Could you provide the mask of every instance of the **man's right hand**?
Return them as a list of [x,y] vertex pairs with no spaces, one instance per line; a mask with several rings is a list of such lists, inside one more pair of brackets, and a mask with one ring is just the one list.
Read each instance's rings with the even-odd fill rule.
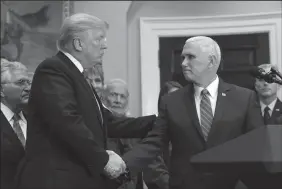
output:
[[118,177],[123,173],[126,171],[126,165],[125,163],[119,155],[112,151],[108,150],[106,150],[109,156],[109,160],[107,164],[104,169],[105,174],[109,177],[109,178],[114,179]]

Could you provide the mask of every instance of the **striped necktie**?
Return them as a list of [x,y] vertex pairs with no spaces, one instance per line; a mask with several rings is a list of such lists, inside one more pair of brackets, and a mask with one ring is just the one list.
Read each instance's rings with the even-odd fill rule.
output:
[[210,131],[213,120],[213,115],[212,111],[211,104],[209,97],[208,98],[209,93],[207,89],[203,89],[201,93],[202,97],[200,105],[201,124],[202,131],[204,136],[204,138],[207,142],[209,131]]
[[22,130],[20,126],[20,123],[19,122],[21,118],[20,118],[19,114],[14,114],[13,118],[14,122],[13,124],[13,128],[15,132],[18,137],[18,138],[23,146],[25,146],[25,138]]

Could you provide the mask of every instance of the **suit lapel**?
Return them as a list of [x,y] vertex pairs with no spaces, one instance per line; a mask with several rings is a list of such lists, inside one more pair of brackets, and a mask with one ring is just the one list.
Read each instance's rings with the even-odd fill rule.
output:
[[272,124],[276,124],[276,119],[282,115],[282,108],[281,110],[282,106],[282,102],[278,99],[277,100],[273,110],[269,123]]
[[228,84],[219,79],[218,93],[217,98],[216,106],[213,121],[210,132],[209,133],[207,142],[212,142],[213,140],[217,140],[217,136],[214,134],[217,133],[220,128],[218,128],[218,126],[217,122],[221,120],[222,116],[224,115],[224,111],[228,110],[228,108],[230,108],[228,104],[228,91],[231,90],[231,85]]
[[98,102],[97,102],[95,97],[93,93],[94,93],[87,81],[84,77],[83,75],[76,67],[67,56],[65,56],[62,52],[58,52],[57,56],[64,62],[68,63],[68,65],[72,72],[75,76],[77,79],[82,85],[91,97],[93,102],[94,102],[96,111],[97,113],[97,117],[100,123],[100,126],[103,128],[102,120],[100,115],[101,113],[100,111],[97,103],[100,103]]
[[[193,84],[189,84],[191,85],[187,85],[184,94],[183,99],[184,100],[180,102],[184,102],[187,112],[188,113],[184,115],[189,115],[190,118],[193,126],[196,130],[203,142],[204,142],[204,137],[201,128],[199,120],[197,113],[195,102],[194,93],[194,89]],[[188,96],[188,101],[187,99]]]
[[8,140],[12,142],[14,144],[15,144],[24,150],[23,146],[20,141],[18,137],[12,128],[9,122],[6,118],[2,111],[1,112],[1,132],[3,132],[3,137],[2,142],[4,141],[3,139],[6,138],[5,135],[7,136]]

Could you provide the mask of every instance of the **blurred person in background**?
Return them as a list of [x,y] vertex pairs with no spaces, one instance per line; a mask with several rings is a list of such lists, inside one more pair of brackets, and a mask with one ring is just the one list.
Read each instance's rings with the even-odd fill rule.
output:
[[[271,124],[281,124],[280,118],[282,115],[282,104],[281,100],[277,97],[277,93],[279,86],[279,84],[275,83],[269,83],[267,82],[263,79],[258,76],[257,76],[255,80],[255,90],[256,90],[259,103],[261,110],[261,114],[264,120],[264,124],[266,125]],[[266,73],[270,71],[271,67],[272,67],[271,64],[263,64],[257,67],[263,69]],[[276,66],[275,69],[277,69]]]
[[104,74],[102,66],[103,65],[98,63],[93,66],[94,67],[86,68],[83,73],[84,75],[84,76],[88,82],[88,83],[92,85],[93,89],[94,88],[98,95],[101,100],[103,101],[103,95],[102,95],[104,88]]
[[[163,159],[162,156],[158,156],[154,162],[148,166],[148,168],[141,173],[140,173],[131,181],[120,187],[119,189],[168,189],[168,171]],[[115,116],[122,117],[128,117],[129,115],[128,105],[129,99],[129,93],[128,88],[126,82],[120,79],[114,79],[110,81],[105,85],[105,90],[103,99],[106,107],[110,109]],[[131,150],[142,139],[128,139],[108,138],[108,145],[109,149],[114,151],[120,155],[121,155]]]
[[[182,85],[179,83],[175,81],[169,81],[164,84],[164,85],[161,89],[159,94],[158,103],[158,110],[160,107],[160,102],[162,97],[170,93],[182,88]],[[172,148],[171,144],[170,142],[168,148],[165,147],[164,150],[164,155],[163,155],[165,163],[169,170],[170,164],[170,156]]]
[[24,115],[22,110],[23,106],[27,105],[29,97],[30,85],[31,83],[26,66],[19,62],[11,62],[5,59],[1,58],[1,188],[6,189],[12,189],[14,186],[14,179],[18,165],[20,161],[24,156],[25,152],[25,146],[27,126],[27,119]]

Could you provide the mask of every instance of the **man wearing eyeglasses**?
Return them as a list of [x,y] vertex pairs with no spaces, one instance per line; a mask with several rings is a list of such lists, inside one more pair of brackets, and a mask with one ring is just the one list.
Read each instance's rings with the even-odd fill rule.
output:
[[15,175],[18,164],[24,155],[25,154],[24,149],[26,138],[26,134],[27,122],[25,116],[23,115],[22,108],[24,105],[28,103],[30,86],[30,80],[28,76],[27,68],[19,62],[11,62],[5,59],[1,59],[1,188],[9,189],[13,188],[14,180]]

